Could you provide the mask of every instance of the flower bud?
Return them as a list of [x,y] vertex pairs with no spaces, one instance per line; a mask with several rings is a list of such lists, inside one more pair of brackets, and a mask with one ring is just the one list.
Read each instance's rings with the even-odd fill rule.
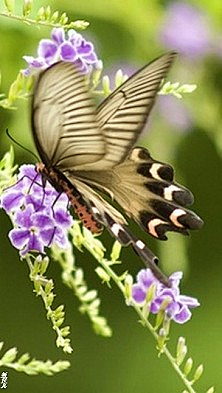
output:
[[14,0],[4,0],[4,3],[9,13],[12,13],[14,9]]
[[65,25],[68,21],[68,18],[66,13],[64,12],[61,16],[59,22],[61,25]]
[[38,10],[36,20],[38,21],[45,20],[45,11],[44,7],[42,7]]
[[184,374],[187,376],[190,372],[192,368],[193,364],[193,360],[192,358],[188,358],[185,364],[184,369]]
[[53,13],[51,17],[51,22],[53,23],[57,22],[57,21],[59,17],[59,13],[60,12],[57,11],[53,12]]
[[48,5],[45,9],[45,18],[48,20],[50,20],[51,14],[51,7]]
[[214,393],[215,391],[214,387],[212,387],[208,389],[206,393]]
[[119,258],[122,247],[120,243],[117,241],[115,241],[112,248],[111,255],[110,254],[112,262],[117,261]]
[[119,87],[123,82],[123,71],[120,69],[116,72],[115,77],[115,88]]
[[133,279],[131,275],[127,274],[124,281],[125,287],[125,295],[127,299],[127,300],[131,299],[132,291]]
[[104,76],[102,80],[103,92],[105,96],[108,96],[109,95],[111,91],[110,86],[110,80],[108,76],[106,76],[108,75]]
[[202,364],[200,364],[197,368],[194,374],[193,381],[197,381],[201,376],[203,372],[204,368]]
[[26,17],[31,13],[32,5],[32,0],[24,0],[23,3],[23,16]]

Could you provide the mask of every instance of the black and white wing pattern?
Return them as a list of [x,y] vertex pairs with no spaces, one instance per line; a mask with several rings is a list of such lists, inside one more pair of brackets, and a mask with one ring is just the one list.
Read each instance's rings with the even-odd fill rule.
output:
[[174,181],[174,174],[171,166],[154,160],[146,149],[133,146],[143,129],[152,108],[162,80],[166,75],[175,57],[175,53],[171,52],[157,59],[140,70],[118,88],[96,109],[93,102],[84,78],[72,63],[57,63],[42,73],[37,81],[32,104],[32,126],[35,143],[44,165],[42,172],[56,188],[67,193],[73,207],[85,226],[95,232],[99,232],[103,226],[124,246],[131,245],[144,262],[162,282],[168,284],[167,277],[156,267],[157,257],[147,248],[145,244],[129,231],[125,216],[97,192],[104,192],[116,201],[125,215],[137,222],[143,229],[156,238],[163,240],[167,238],[164,232],[175,231],[186,235],[189,229],[199,229],[204,222],[187,207],[194,201],[191,192]]

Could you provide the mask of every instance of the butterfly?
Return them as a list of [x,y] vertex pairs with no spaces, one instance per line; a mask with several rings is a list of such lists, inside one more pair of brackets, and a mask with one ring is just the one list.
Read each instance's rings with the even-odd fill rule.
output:
[[[159,280],[169,286],[169,280],[157,265],[158,259],[148,247],[128,229],[126,217],[133,220],[144,230],[154,237],[163,240],[167,239],[165,232],[172,231],[187,234],[189,229],[199,229],[203,223],[202,219],[186,207],[194,202],[192,193],[187,189],[174,182],[174,172],[172,166],[153,159],[148,150],[142,147],[133,147],[145,126],[161,84],[174,60],[177,53],[171,52],[158,58],[141,69],[133,75],[114,91],[96,108],[88,87],[85,78],[71,62],[58,62],[42,72],[35,85],[32,103],[32,130],[35,144],[42,161],[37,167],[37,171],[60,192],[66,192],[72,206],[85,227],[98,234],[104,227],[124,246],[131,246]],[[112,205],[112,201],[116,202],[123,212]],[[109,195],[110,203],[104,195]]]

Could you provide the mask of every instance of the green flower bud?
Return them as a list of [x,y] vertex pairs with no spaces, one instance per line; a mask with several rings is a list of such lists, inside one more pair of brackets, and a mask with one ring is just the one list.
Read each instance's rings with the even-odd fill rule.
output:
[[204,368],[202,364],[200,364],[197,368],[194,374],[193,381],[197,381],[201,376],[203,372]]
[[103,92],[105,96],[107,96],[111,93],[110,84],[110,80],[108,76],[107,75],[103,77],[102,80]]
[[14,9],[14,0],[4,0],[4,3],[9,13],[12,13]]
[[31,13],[32,5],[32,0],[24,0],[23,3],[23,16],[26,17]]
[[185,364],[184,369],[184,374],[187,376],[190,372],[192,368],[193,364],[193,360],[192,358],[188,358]]

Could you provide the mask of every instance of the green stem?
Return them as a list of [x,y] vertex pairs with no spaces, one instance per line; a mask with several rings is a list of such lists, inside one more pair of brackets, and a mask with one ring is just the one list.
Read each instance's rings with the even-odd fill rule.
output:
[[[1,16],[19,21],[25,23],[29,25],[40,25],[48,27],[61,27],[61,24],[62,23],[56,22],[55,23],[45,20],[37,20],[29,18],[24,16],[16,15],[2,11],[1,13],[0,11],[0,16]],[[74,22],[72,22],[62,26],[63,28],[67,29],[70,27],[74,28]],[[76,26],[76,28],[80,28],[78,27]]]
[[46,21],[37,20],[33,19],[18,15],[15,15],[10,13],[4,12],[0,12],[0,16],[1,16],[12,19],[28,24],[33,25],[42,25],[50,27],[58,27],[60,26],[59,23],[54,23]]
[[[51,321],[53,328],[57,335],[57,339],[56,342],[60,344],[56,346],[62,347],[64,351],[70,353],[72,352],[72,348],[69,344],[69,339],[63,337],[62,332],[60,329],[60,325],[57,324],[58,320],[54,310],[52,309],[50,304],[52,303],[51,301],[49,305],[49,303],[47,294],[44,289],[44,285],[45,285],[50,281],[46,279],[39,274],[34,272],[33,274],[34,267],[32,262],[29,256],[26,256],[26,260],[29,268],[30,270],[30,275],[29,275],[31,280],[34,284],[34,286],[37,281],[40,283],[36,292],[38,296],[41,296],[43,302],[46,310],[47,312],[47,318]],[[53,292],[50,293],[52,294],[54,298],[54,296]]]

